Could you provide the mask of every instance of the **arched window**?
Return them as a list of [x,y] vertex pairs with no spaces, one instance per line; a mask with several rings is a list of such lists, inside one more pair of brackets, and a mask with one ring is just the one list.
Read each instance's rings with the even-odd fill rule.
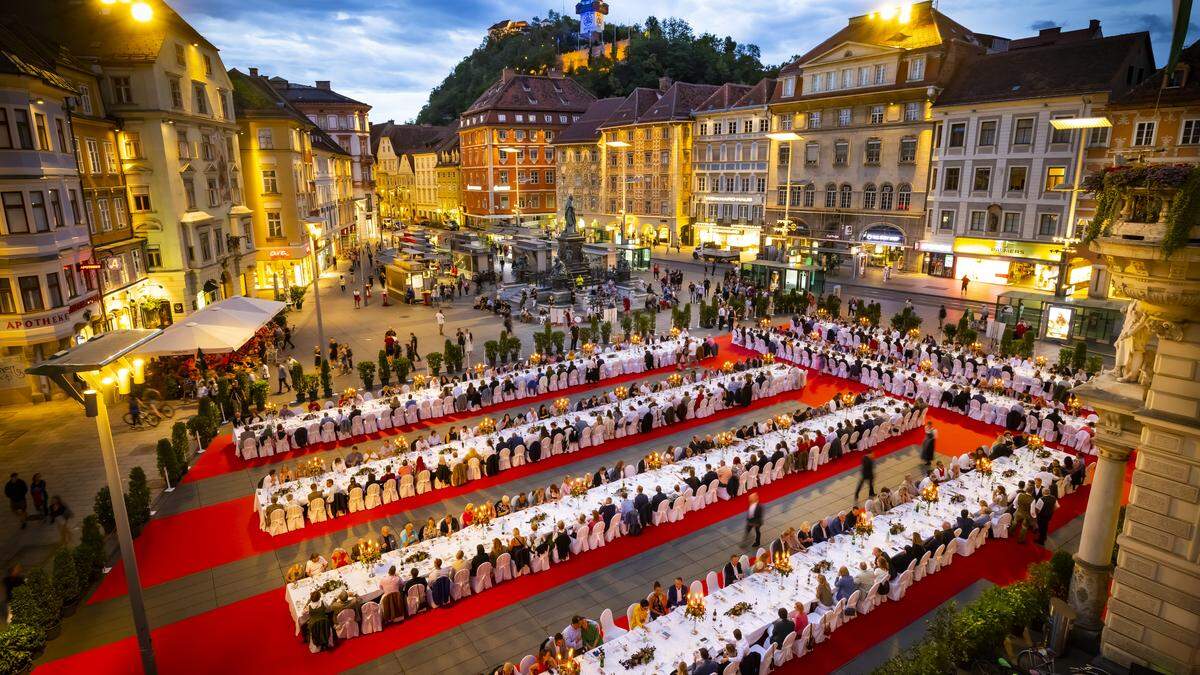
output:
[[848,184],[841,184],[839,191],[839,208],[846,209],[851,208],[852,194],[852,187]]
[[804,186],[803,206],[812,208],[815,203],[815,184],[809,183]]
[[909,210],[911,205],[911,186],[906,183],[899,185],[897,190],[896,209],[899,210]]
[[893,189],[892,185],[885,183],[880,187],[880,209],[885,210],[891,210],[893,207]]
[[874,209],[876,206],[876,202],[877,190],[874,184],[869,183],[864,187],[863,196],[863,209]]
[[838,189],[836,184],[832,183],[828,183],[825,188],[825,208],[835,208],[837,201],[837,193]]
[[727,157],[728,153],[726,145],[722,144],[720,147],[719,156],[719,160],[723,162],[727,161]]

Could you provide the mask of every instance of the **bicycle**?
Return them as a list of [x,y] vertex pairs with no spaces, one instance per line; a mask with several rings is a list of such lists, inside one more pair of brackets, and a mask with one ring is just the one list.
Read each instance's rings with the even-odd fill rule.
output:
[[151,408],[140,412],[139,419],[135,420],[132,413],[128,412],[123,415],[123,421],[132,429],[138,430],[157,427],[162,421],[162,416]]
[[[1015,672],[1027,673],[1031,675],[1056,675],[1060,672],[1055,667],[1055,655],[1053,651],[1044,646],[1033,646],[1018,653],[1015,666],[1002,656],[997,663],[1004,668],[1011,669]],[[1090,664],[1085,664],[1080,666],[1070,666],[1065,672],[1070,675],[1112,675],[1106,669]]]

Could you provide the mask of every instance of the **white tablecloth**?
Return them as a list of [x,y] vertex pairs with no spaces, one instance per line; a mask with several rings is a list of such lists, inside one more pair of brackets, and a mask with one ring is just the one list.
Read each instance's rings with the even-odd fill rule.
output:
[[[356,476],[360,485],[365,483],[370,472],[382,477],[390,466],[395,470],[406,460],[414,468],[419,457],[431,472],[443,457],[451,467],[460,461],[473,447],[483,461],[492,454],[494,444],[515,435],[525,436],[527,445],[545,429],[575,425],[581,419],[593,426],[599,417],[611,412],[616,420],[640,420],[649,410],[680,403],[685,396],[694,401],[700,392],[719,406],[721,388],[729,383],[762,374],[768,378],[762,395],[769,396],[804,387],[807,373],[788,364],[777,363],[756,369],[713,376],[705,380],[577,412],[573,412],[492,433],[421,449],[414,449],[394,456],[371,460],[352,468],[340,471],[330,471],[316,476],[283,483],[256,491],[255,509],[260,515],[260,527],[266,531],[267,525],[263,514],[275,495],[283,505],[288,494],[292,494],[293,501],[303,506],[307,505],[312,483],[325,490],[326,480],[332,480],[337,488],[347,490],[351,479]],[[660,427],[664,423],[660,414],[655,414],[655,425]],[[543,443],[542,458],[550,455],[548,444]]]
[[[773,572],[753,574],[734,584],[711,592],[705,599],[706,617],[698,622],[688,618],[681,607],[648,624],[647,629],[637,629],[604,643],[605,669],[601,671],[597,649],[579,657],[582,674],[621,672],[646,675],[672,672],[680,661],[691,664],[698,649],[706,646],[712,655],[730,641],[735,627],[745,636],[757,633],[777,619],[780,607],[792,611],[796,602],[811,603],[816,599],[816,578],[811,568],[823,559],[832,563],[832,569],[824,575],[832,586],[841,565],[855,571],[863,560],[873,567],[872,550],[876,546],[891,554],[898,553],[910,542],[913,530],[926,537],[945,520],[953,523],[962,507],[972,511],[979,500],[990,501],[995,485],[1004,485],[1011,495],[1019,480],[1029,480],[1054,459],[1062,459],[1067,454],[1051,451],[1050,458],[1039,459],[1031,449],[1020,449],[1014,456],[996,459],[991,478],[971,472],[940,486],[939,501],[929,506],[910,501],[874,518],[874,533],[864,538],[842,534],[792,556],[792,573],[785,578]],[[647,646],[655,647],[654,660],[650,664],[630,669],[621,668],[620,662]],[[737,617],[726,616],[725,611],[742,602],[747,603],[752,609]],[[899,534],[890,534],[891,524],[900,522],[907,528]],[[954,494],[964,494],[966,502],[957,504],[949,501]],[[1015,476],[1004,478],[1003,471],[1015,469]]]
[[[508,542],[514,529],[519,529],[529,543],[555,528],[561,519],[572,530],[579,516],[597,510],[609,497],[619,507],[623,499],[618,493],[626,489],[631,500],[640,485],[650,497],[658,485],[673,499],[674,485],[684,485],[688,468],[694,469],[699,477],[704,474],[706,463],[717,467],[722,460],[732,466],[734,456],[746,459],[756,451],[770,452],[780,440],[792,449],[801,433],[827,433],[841,420],[855,420],[867,415],[884,416],[895,421],[910,408],[906,403],[887,398],[880,398],[855,406],[817,417],[784,430],[779,430],[685,459],[677,463],[593,488],[578,497],[567,495],[556,502],[535,506],[495,519],[487,524],[468,526],[448,536],[430,539],[384,555],[381,561],[370,567],[357,563],[328,571],[314,578],[306,578],[286,585],[286,598],[298,628],[306,616],[306,605],[313,590],[332,580],[341,581],[346,586],[326,594],[325,601],[330,603],[341,590],[347,590],[366,600],[380,596],[379,580],[394,563],[404,579],[408,580],[408,570],[415,567],[423,577],[433,572],[433,560],[440,557],[447,566],[461,549],[469,558],[480,543],[490,550],[493,537]],[[531,527],[531,521],[544,513],[544,519],[537,528]],[[409,558],[419,553],[428,554],[424,560],[408,562]]]
[[[580,355],[574,361],[583,382],[582,371],[600,361],[601,381],[628,373],[644,372],[645,368],[645,352],[650,349],[658,366],[675,364],[675,356],[689,339],[685,332],[676,338],[664,338],[647,345],[625,345],[604,350],[590,357]],[[295,415],[272,417],[263,422],[234,428],[233,436],[237,444],[237,452],[241,457],[241,446],[245,439],[252,439],[258,448],[257,439],[281,423],[295,449],[294,432],[301,427],[309,429],[308,444],[320,442],[320,437],[311,430],[321,424],[326,414],[335,421],[351,412],[352,406],[336,407],[330,403],[322,411],[314,413],[298,410]],[[441,385],[432,384],[424,388],[405,391],[395,397],[368,398],[357,405],[364,417],[390,415],[393,398],[398,398],[407,410],[410,398],[420,420],[433,419],[456,412],[439,405],[446,398]],[[531,381],[536,384],[545,373],[569,365],[570,360],[548,365],[534,366],[493,376],[490,371],[472,380],[478,387],[495,379],[501,383],[512,382],[516,388],[512,401],[538,395],[527,386]],[[457,394],[463,392],[469,382],[461,382],[452,387]],[[692,352],[701,343],[697,340],[691,340]]]

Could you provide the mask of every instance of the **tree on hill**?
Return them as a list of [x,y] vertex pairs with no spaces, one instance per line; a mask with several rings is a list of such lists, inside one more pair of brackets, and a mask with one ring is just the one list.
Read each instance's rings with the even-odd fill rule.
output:
[[[630,39],[625,59],[616,62],[606,57],[597,57],[586,67],[573,71],[570,76],[598,97],[624,96],[637,87],[657,87],[660,77],[665,75],[677,81],[717,85],[729,82],[753,84],[763,77],[777,74],[779,68],[766,66],[761,62],[759,48],[752,44],[739,44],[729,36],[721,37],[708,33],[697,36],[685,19],[669,18],[661,21],[651,15],[643,26],[608,25],[605,32],[607,40],[612,35]],[[575,19],[550,11],[547,20],[534,19],[526,31],[487,39],[458,65],[430,94],[429,100],[418,116],[418,123],[446,123],[454,119],[494,82],[506,66],[522,72],[544,72],[555,65],[557,53],[576,48],[578,23]]]

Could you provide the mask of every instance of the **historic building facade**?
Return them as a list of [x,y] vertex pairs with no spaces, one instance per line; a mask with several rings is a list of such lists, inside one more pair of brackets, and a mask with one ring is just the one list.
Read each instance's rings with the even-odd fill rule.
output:
[[1005,50],[983,56],[960,68],[933,107],[934,141],[927,235],[918,244],[923,255],[922,270],[929,274],[1026,288],[1045,292],[1087,290],[1094,274],[1091,258],[1063,252],[1062,240],[1078,235],[1080,217],[1091,205],[1076,203],[1075,223],[1069,222],[1075,177],[1081,153],[1102,153],[1109,143],[1108,129],[1056,130],[1050,125],[1053,119],[1103,117],[1110,95],[1121,95],[1154,69],[1148,33],[1103,37],[1097,20],[1087,28],[1072,32],[1046,28],[1037,37],[1011,41]]
[[459,225],[463,223],[461,168],[460,164],[459,141],[456,122],[449,127],[448,131],[435,147],[437,162],[435,168],[437,192],[438,221],[442,223],[453,223]]
[[764,235],[768,162],[771,143],[767,136],[770,130],[771,118],[766,104],[773,92],[776,81],[768,77],[754,86],[725,84],[695,110],[695,143],[693,151],[694,186],[693,207],[695,244],[710,244],[722,248],[732,246],[748,251],[758,251]]
[[560,211],[564,210],[570,196],[576,213],[578,229],[586,234],[594,241],[607,241],[613,238],[614,231],[608,220],[609,211],[605,207],[602,168],[600,159],[601,151],[598,141],[601,135],[598,128],[625,100],[621,96],[595,100],[578,120],[558,134],[554,142],[556,162],[556,198]]
[[461,114],[458,129],[462,172],[465,224],[479,229],[504,222],[544,227],[552,226],[557,208],[554,141],[557,134],[574,122],[594,100],[594,96],[577,83],[555,70],[545,75],[519,74],[510,68],[504,70],[500,78]]
[[770,105],[773,132],[796,132],[802,139],[775,143],[768,175],[768,192],[775,197],[768,206],[768,220],[784,219],[784,196],[790,199],[787,216],[795,233],[788,247],[828,260],[912,269],[917,263],[917,243],[924,237],[924,215],[933,132],[930,105],[960,62],[984,52],[982,40],[925,1],[890,16],[875,14],[852,17],[846,27],[782,69]]

